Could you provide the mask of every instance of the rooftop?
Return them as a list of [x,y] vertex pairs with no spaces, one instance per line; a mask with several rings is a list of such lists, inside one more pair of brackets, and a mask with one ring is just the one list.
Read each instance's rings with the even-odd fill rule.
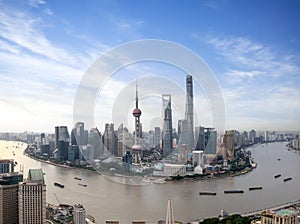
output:
[[281,210],[274,212],[278,215],[284,216],[285,215],[291,215],[295,214],[295,211],[288,209],[285,209]]
[[31,169],[29,170],[28,179],[31,181],[44,181],[44,178],[42,169]]

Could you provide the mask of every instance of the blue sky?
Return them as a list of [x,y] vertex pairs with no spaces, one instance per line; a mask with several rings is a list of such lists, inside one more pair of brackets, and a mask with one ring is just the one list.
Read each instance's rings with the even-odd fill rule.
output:
[[[110,49],[124,43],[142,39],[159,39],[171,41],[183,45],[197,53],[208,65],[214,73],[221,87],[226,107],[226,128],[241,130],[300,130],[300,115],[300,2],[296,1],[170,1],[91,1],[0,0],[0,106],[1,110],[0,131],[54,131],[55,125],[67,125],[71,128],[73,121],[73,106],[75,94],[81,78],[98,57]],[[149,76],[157,76],[176,83],[183,89],[186,74],[171,66],[152,62],[129,65],[109,80],[99,94],[95,109],[95,123],[102,130],[105,123],[115,122],[112,111],[119,94],[129,86],[133,96],[128,96],[129,102],[134,99],[134,79]],[[142,119],[145,130],[161,123],[161,101],[157,98],[146,98],[139,103],[143,112]],[[195,86],[195,109],[198,117],[197,125],[213,126],[210,104],[199,86]],[[182,100],[182,108],[174,104],[174,126],[184,112],[184,95],[175,91],[173,98]],[[118,118],[118,122],[126,120],[130,129],[133,122],[130,112],[134,105],[132,101],[132,108],[128,108],[129,113]],[[141,94],[150,85],[142,85]],[[166,85],[165,91],[173,92]]]

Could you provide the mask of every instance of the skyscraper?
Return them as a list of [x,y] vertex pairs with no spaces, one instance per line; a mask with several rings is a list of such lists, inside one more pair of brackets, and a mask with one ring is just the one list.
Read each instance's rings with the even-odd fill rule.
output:
[[234,135],[234,130],[226,130],[225,133],[223,140],[223,142],[226,148],[227,152],[227,154],[230,160],[233,160],[234,158],[234,138],[233,133]]
[[10,159],[1,159],[0,162],[0,174],[3,173],[7,173],[14,172],[14,160]]
[[212,128],[207,128],[200,126],[198,127],[196,127],[196,132],[195,130],[196,136],[196,150],[200,150],[204,151],[204,154],[216,154],[217,142],[217,132],[212,130],[214,129]]
[[154,147],[158,149],[160,148],[161,133],[161,131],[160,127],[155,127],[154,136]]
[[19,182],[23,182],[23,175],[19,173],[15,173],[11,172],[10,173],[6,173],[0,174],[0,223],[10,224],[14,224],[19,223],[18,219],[19,217],[18,202]]
[[69,135],[68,131],[67,126],[56,126],[55,129],[55,149],[56,149],[54,153],[55,153],[55,157],[62,160],[67,160],[68,155],[68,151],[69,139]]
[[103,149],[107,150],[113,155],[117,156],[117,152],[116,137],[114,129],[114,124],[105,124],[105,128],[103,137],[103,141],[105,148]]
[[173,141],[172,134],[172,118],[171,99],[171,95],[167,94],[163,94],[165,95],[162,95],[163,105],[163,137],[162,144],[163,152],[163,156],[166,157],[171,153],[172,149],[172,139]]
[[55,148],[58,148],[58,142],[61,140],[68,142],[69,142],[69,135],[68,131],[67,126],[56,126],[55,129]]
[[23,183],[19,183],[19,224],[46,224],[46,187],[45,183],[42,169],[30,169],[28,174],[28,178]]
[[194,131],[193,106],[193,80],[191,75],[187,75],[186,78],[186,104],[185,119],[187,123],[187,136],[186,143],[188,147],[193,148],[195,147],[194,140]]
[[103,156],[104,145],[103,142],[103,137],[102,135],[97,128],[92,128],[90,131],[88,141],[89,145],[91,145],[92,149],[94,152],[94,158],[101,158],[99,157]]

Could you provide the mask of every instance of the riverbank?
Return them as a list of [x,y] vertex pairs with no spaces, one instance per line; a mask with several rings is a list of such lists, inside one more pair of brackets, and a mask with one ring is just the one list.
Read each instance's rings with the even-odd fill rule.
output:
[[77,167],[71,166],[69,166],[65,164],[61,164],[53,162],[48,160],[44,160],[33,156],[28,155],[24,154],[31,159],[38,161],[42,163],[43,163],[59,167],[67,169],[77,170],[81,170],[94,173],[101,175],[102,174],[96,171],[97,170],[92,170],[90,169]]

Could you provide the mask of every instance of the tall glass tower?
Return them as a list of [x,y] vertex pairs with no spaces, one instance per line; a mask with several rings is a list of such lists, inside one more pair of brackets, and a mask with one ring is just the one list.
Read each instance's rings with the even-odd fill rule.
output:
[[186,78],[186,94],[187,92],[186,99],[186,103],[185,118],[187,127],[186,129],[187,133],[186,135],[187,139],[186,140],[186,144],[189,148],[193,148],[195,147],[194,140],[194,133],[193,106],[193,80],[191,75],[187,75]]
[[162,94],[163,106],[163,139],[162,143],[163,149],[163,156],[166,157],[171,153],[172,149],[172,119],[171,100],[171,95],[167,94],[163,95]]

